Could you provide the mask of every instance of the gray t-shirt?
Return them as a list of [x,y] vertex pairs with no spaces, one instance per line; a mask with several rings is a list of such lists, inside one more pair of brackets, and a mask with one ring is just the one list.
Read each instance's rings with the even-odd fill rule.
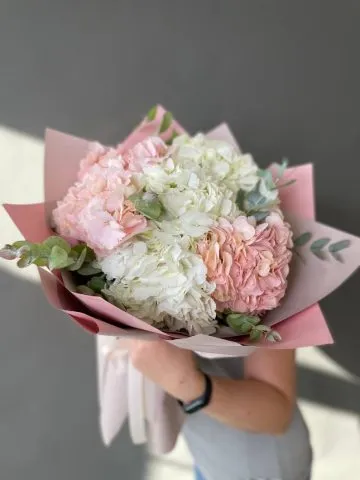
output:
[[[306,480],[310,478],[312,455],[308,430],[298,408],[296,407],[291,425],[284,435],[278,436],[254,434],[228,427],[213,419],[201,412],[188,416],[184,428],[184,433],[196,465],[206,480]],[[211,375],[243,378],[243,360],[238,358],[234,359],[207,360],[203,358],[199,359],[201,369]]]

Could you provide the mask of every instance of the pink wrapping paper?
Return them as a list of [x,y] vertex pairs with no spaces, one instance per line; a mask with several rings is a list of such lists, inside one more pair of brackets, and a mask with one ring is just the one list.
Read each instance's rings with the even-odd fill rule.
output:
[[[247,356],[257,348],[294,348],[332,343],[333,341],[320,308],[317,302],[339,286],[360,265],[360,239],[313,221],[315,215],[312,165],[304,165],[286,170],[284,179],[296,178],[296,183],[280,191],[283,211],[286,211],[296,235],[309,231],[317,238],[328,236],[334,241],[346,239],[350,240],[350,246],[343,254],[344,263],[338,263],[331,259],[325,262],[318,259],[305,247],[301,248],[292,265],[288,292],[281,306],[267,315],[266,322],[275,325],[283,340],[277,343],[261,342],[255,346],[221,332],[216,336],[197,335],[192,337],[164,333],[112,305],[101,298],[83,295],[72,291],[71,286],[58,275],[39,268],[41,284],[50,303],[56,308],[63,311],[88,332],[97,334],[99,383],[100,421],[103,438],[107,445],[120,429],[126,417],[130,416],[130,429],[134,443],[150,442],[153,451],[160,453],[170,450],[174,444],[181,425],[182,418],[175,402],[150,382],[144,380],[129,364],[126,354],[114,340],[115,336],[141,335],[145,338],[159,335],[180,347],[193,350],[204,356]],[[49,216],[55,204],[75,181],[80,159],[86,154],[89,141],[51,130],[47,130],[45,141],[45,203],[29,205],[5,205],[6,210],[27,240],[40,242],[52,234],[48,224]],[[149,135],[161,120],[164,110],[159,107],[156,119],[150,123],[143,123],[124,141],[123,146],[128,148]],[[234,136],[226,125],[222,124],[208,134],[211,138],[227,140],[237,146]],[[165,136],[170,136],[174,127],[179,133],[185,130],[175,122]],[[133,399],[141,397],[140,404]]]

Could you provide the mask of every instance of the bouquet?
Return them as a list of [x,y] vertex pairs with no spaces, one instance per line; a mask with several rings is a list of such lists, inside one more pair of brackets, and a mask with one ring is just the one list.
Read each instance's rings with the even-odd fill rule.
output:
[[[286,161],[261,170],[250,155],[242,152],[225,124],[205,135],[201,133],[191,136],[161,107],[155,106],[129,137],[116,147],[108,147],[52,131],[47,131],[45,167],[45,203],[33,205],[5,205],[6,209],[26,239],[5,246],[0,252],[3,258],[16,259],[20,269],[34,264],[38,267],[45,294],[54,306],[63,310],[85,329],[106,336],[98,340],[101,421],[104,440],[109,443],[129,413],[132,438],[139,444],[153,435],[172,439],[160,451],[169,449],[180,427],[181,419],[176,423],[173,407],[163,405],[170,400],[138,375],[128,363],[119,339],[129,335],[159,336],[180,346],[211,356],[248,355],[256,348],[290,348],[331,343],[332,339],[317,302],[341,284],[360,265],[360,239],[314,222],[312,170],[311,165],[289,168]],[[167,431],[167,435],[156,434],[160,426]],[[139,395],[141,387],[146,394]]]

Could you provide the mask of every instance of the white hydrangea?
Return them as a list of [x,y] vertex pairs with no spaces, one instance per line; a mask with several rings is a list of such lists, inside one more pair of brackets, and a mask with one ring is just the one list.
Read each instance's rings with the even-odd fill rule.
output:
[[[211,175],[211,169],[216,172],[217,162],[195,162],[189,149],[189,158],[183,155],[187,152],[182,151],[182,147],[177,144],[174,148],[170,148],[168,155],[161,164],[145,167],[141,173],[134,176],[133,181],[139,189],[144,189],[157,195],[166,213],[162,216],[160,228],[163,228],[166,232],[178,234],[182,232],[193,237],[198,237],[206,233],[219,217],[234,218],[240,213],[235,202],[236,195],[233,190],[227,187],[226,183],[218,180],[225,176],[221,172],[221,160],[218,175]],[[201,136],[197,136],[194,141],[204,152],[209,151],[208,147],[199,144]],[[221,144],[220,150],[225,148],[224,145],[231,149],[227,144]],[[230,175],[231,169],[226,165],[227,171]],[[223,151],[224,156],[228,158],[227,154]]]
[[201,180],[206,179],[213,182],[227,187],[234,193],[241,189],[245,191],[251,191],[256,185],[259,180],[257,175],[258,167],[250,154],[243,154],[238,151],[230,144],[226,142],[208,139],[203,134],[199,134],[193,137],[183,135],[175,139],[172,155],[175,164],[190,170],[198,175]]
[[172,188],[159,195],[160,200],[166,210],[172,217],[177,218],[186,213],[196,211],[203,213],[208,213],[214,217],[226,217],[235,215],[237,210],[235,204],[232,199],[233,195],[231,191],[227,189],[222,189],[214,183],[206,182],[199,184],[198,188],[190,188],[184,189],[180,187]]
[[178,331],[184,329],[191,334],[201,333],[210,334],[215,332],[216,322],[215,301],[210,297],[215,287],[206,280],[207,269],[200,257],[184,247],[184,242],[174,242],[174,237],[163,232],[159,234],[150,231],[143,236],[124,245],[119,250],[100,261],[100,266],[110,282],[110,286],[104,291],[105,295],[118,306],[125,309],[136,316],[159,328],[166,328],[172,331]]

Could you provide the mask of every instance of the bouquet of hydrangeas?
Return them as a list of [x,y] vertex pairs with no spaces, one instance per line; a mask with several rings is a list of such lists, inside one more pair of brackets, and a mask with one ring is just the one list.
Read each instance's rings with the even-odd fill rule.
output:
[[[207,135],[189,136],[171,116],[160,107],[154,107],[136,130],[121,144],[114,148],[49,131],[46,138],[45,203],[25,206],[6,205],[7,210],[26,238],[5,246],[0,252],[5,259],[17,259],[20,268],[33,264],[38,265],[43,286],[50,301],[92,332],[118,337],[152,332],[181,346],[207,354],[245,356],[256,348],[288,348],[332,342],[317,302],[347,278],[359,265],[360,239],[319,224],[312,219],[314,215],[311,166],[288,169],[286,160],[267,169],[259,168],[250,154],[243,154],[227,128],[222,126]],[[119,344],[110,339],[100,368],[102,372]]]

